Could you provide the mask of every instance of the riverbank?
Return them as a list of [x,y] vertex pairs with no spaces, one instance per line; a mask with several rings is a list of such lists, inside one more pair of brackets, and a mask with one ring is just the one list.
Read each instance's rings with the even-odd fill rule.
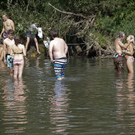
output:
[[[112,58],[114,54],[114,50],[112,46],[108,42],[108,44],[101,47],[98,42],[93,40],[93,42],[91,39],[91,42],[79,43],[67,43],[68,47],[68,51],[67,56],[70,57],[81,57],[96,58],[96,59],[99,58]],[[34,41],[32,40],[31,40],[28,48],[27,55],[28,56],[30,56],[34,54],[35,55],[37,55],[37,53]],[[41,53],[48,57],[49,57],[49,52],[48,48],[44,47],[46,46],[44,45],[42,40],[40,41],[39,42],[39,49]]]

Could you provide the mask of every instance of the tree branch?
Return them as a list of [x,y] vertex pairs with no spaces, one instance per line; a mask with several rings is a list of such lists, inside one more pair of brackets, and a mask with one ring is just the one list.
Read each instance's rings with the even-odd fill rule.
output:
[[74,14],[76,13],[62,11],[53,6],[52,4],[48,3],[48,5],[49,5],[55,9],[56,10],[62,13],[71,15],[78,16],[84,18],[88,18],[86,17],[81,14]]

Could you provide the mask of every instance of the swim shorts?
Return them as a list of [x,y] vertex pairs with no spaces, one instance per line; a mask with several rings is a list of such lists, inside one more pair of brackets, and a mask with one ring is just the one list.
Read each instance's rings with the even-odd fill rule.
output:
[[56,59],[54,65],[54,69],[56,77],[56,78],[60,78],[65,76],[65,69],[67,62],[67,58],[65,57],[61,57],[63,58]]
[[3,44],[3,42],[7,37],[8,39],[8,37],[7,33],[4,32],[3,34],[3,38],[0,42],[0,44]]
[[7,55],[7,67],[12,68],[14,70],[13,64],[13,60],[14,60],[13,56]]
[[114,56],[114,66],[115,70],[119,71],[121,71],[119,72],[124,71],[124,59],[122,54],[116,53]]
[[7,38],[8,38],[8,34],[4,32],[3,35],[3,40]]

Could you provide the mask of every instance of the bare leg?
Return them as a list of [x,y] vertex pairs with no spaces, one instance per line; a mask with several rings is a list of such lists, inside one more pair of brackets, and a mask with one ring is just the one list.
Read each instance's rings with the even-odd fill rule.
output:
[[133,64],[134,60],[132,59],[128,59],[127,62],[127,66],[129,74],[130,73],[134,73],[133,66]]
[[37,51],[40,55],[38,44],[37,38],[34,38],[35,43],[36,45]]
[[57,78],[57,80],[61,80],[65,77],[59,77],[61,78]]
[[23,70],[24,66],[24,61],[20,64],[19,65],[19,79],[23,78],[22,77]]
[[14,78],[17,79],[18,72],[19,70],[19,66],[18,65],[14,65]]
[[30,37],[27,37],[26,48],[26,52],[27,52],[29,41],[30,43]]
[[3,60],[4,55],[3,52],[3,47],[0,47],[0,61]]
[[10,69],[10,73],[11,79],[13,77],[14,71],[11,67]]

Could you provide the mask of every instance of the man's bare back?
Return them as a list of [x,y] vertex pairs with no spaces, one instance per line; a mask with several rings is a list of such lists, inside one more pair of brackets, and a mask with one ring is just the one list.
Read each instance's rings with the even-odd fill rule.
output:
[[67,45],[63,39],[56,37],[57,38],[53,38],[55,39],[51,41],[50,45],[49,49],[50,48],[49,50],[53,52],[53,55],[55,59],[61,58],[62,57],[66,57],[67,49]]
[[11,19],[7,19],[7,20],[3,22],[3,27],[5,32],[7,33],[8,30],[11,29],[15,31],[14,27],[14,23]]
[[[66,68],[67,60],[66,55],[68,50],[68,46],[67,45],[63,39],[59,38],[59,35],[57,30],[51,30],[50,34],[53,39],[50,43],[49,48],[49,54],[51,61],[54,65],[54,69],[56,77],[58,80],[62,80],[64,78],[65,74],[65,66]],[[56,60],[53,60],[53,56],[54,58]]]

